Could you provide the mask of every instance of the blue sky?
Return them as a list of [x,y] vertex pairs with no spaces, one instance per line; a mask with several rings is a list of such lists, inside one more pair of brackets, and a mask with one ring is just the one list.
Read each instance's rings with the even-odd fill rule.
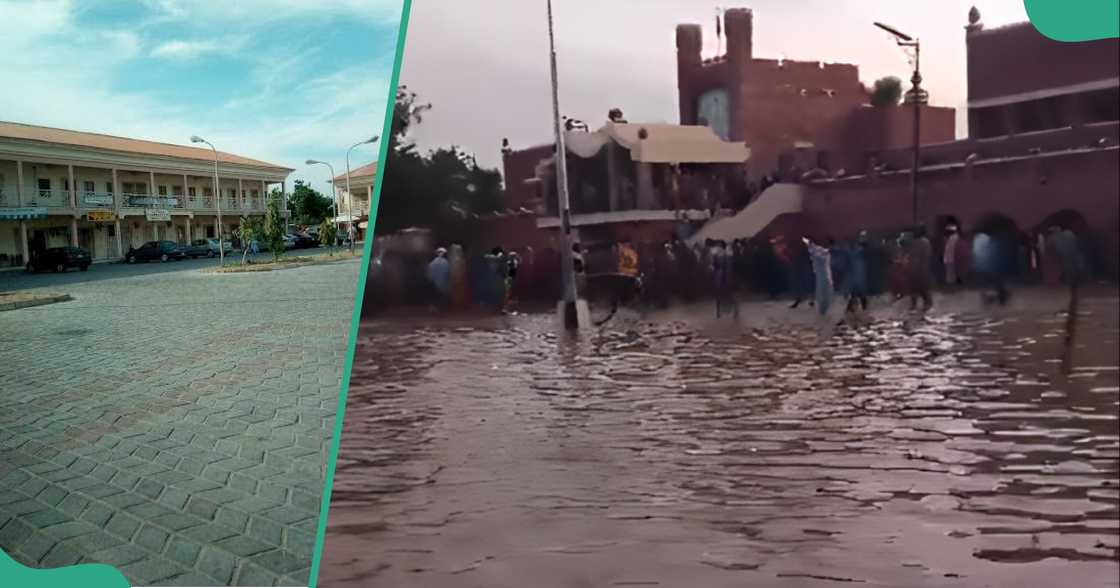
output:
[[[327,168],[303,164],[307,158],[329,161],[340,175],[345,168],[345,151],[350,145],[381,132],[394,59],[402,0],[106,0],[77,2],[65,0],[0,0],[4,31],[0,36],[0,71],[4,71],[5,91],[0,93],[0,119],[185,144],[193,133],[207,138],[222,150],[297,169],[288,180],[306,179],[323,192],[329,191]],[[375,159],[377,146],[355,148],[351,161],[354,169]]]

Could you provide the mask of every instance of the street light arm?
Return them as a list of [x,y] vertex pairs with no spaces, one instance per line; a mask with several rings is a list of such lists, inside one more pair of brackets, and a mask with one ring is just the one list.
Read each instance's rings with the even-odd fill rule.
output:
[[912,42],[914,39],[908,35],[905,34],[885,24],[878,22],[872,23],[877,27],[889,33],[897,38],[902,41]]

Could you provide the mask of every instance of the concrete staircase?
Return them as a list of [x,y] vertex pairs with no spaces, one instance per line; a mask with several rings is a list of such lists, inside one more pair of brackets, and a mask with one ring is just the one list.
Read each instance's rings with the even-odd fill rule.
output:
[[764,229],[775,219],[781,215],[802,212],[804,189],[801,184],[779,183],[770,186],[746,207],[733,216],[712,219],[687,241],[691,243],[703,242],[707,239],[721,239],[729,241],[735,239],[752,237]]

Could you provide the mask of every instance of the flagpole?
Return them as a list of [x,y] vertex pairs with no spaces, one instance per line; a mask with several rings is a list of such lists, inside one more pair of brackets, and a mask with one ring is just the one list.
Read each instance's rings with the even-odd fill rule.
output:
[[569,194],[566,161],[566,150],[559,108],[557,63],[554,36],[552,6],[551,0],[547,0],[547,10],[550,56],[551,83],[555,147],[554,164],[559,212],[562,232],[561,269],[564,287],[562,300],[559,305],[558,313],[562,323],[567,328],[579,329],[585,322],[586,311],[581,312],[572,255],[572,247]]
[[717,5],[716,10],[716,25],[717,47],[716,57],[718,58],[722,53],[722,38],[721,15],[721,10]]

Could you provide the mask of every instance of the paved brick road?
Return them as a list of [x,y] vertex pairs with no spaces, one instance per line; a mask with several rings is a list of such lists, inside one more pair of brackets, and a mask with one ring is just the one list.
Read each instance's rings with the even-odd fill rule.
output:
[[27,288],[71,293],[75,301],[0,313],[0,547],[24,564],[50,567],[92,561],[117,565],[135,585],[306,585],[319,510],[326,451],[333,423],[359,264],[346,262],[276,272],[214,276],[197,271],[212,262],[200,261],[136,266],[94,266],[89,272],[47,275],[0,274],[0,290]]

